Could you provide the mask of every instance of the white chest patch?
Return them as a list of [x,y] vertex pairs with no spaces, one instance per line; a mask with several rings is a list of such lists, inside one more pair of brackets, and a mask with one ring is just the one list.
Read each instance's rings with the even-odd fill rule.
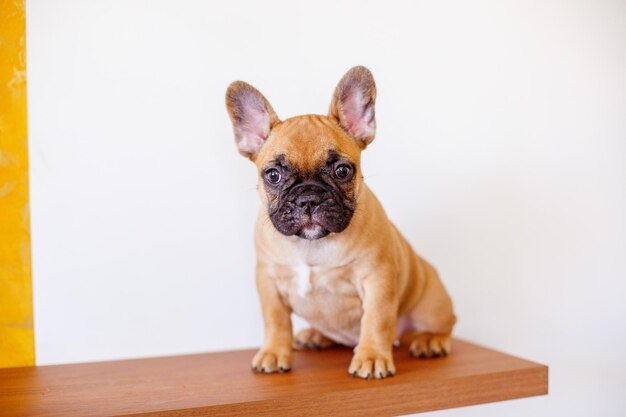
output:
[[309,266],[305,264],[294,266],[293,269],[296,275],[295,283],[296,289],[296,293],[301,297],[305,297],[311,290],[311,270]]

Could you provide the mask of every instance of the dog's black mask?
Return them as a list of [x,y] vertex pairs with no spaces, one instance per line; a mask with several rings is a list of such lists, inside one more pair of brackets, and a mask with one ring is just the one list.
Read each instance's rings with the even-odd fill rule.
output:
[[341,232],[348,227],[355,210],[355,165],[334,152],[330,152],[326,162],[313,172],[299,172],[287,163],[283,155],[279,156],[263,170],[262,175],[265,182],[269,202],[268,213],[273,224],[278,231],[287,236],[296,235],[302,238],[312,240],[324,237],[331,233]]

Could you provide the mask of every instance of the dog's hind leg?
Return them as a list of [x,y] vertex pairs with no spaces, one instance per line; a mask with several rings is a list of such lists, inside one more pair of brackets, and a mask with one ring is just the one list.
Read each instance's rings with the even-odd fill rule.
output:
[[456,321],[451,300],[446,290],[441,282],[435,269],[422,259],[426,282],[423,293],[414,309],[409,314],[414,332],[403,335],[402,340],[410,344],[409,350],[412,356],[420,358],[432,358],[449,355],[451,351],[451,333]]
[[450,335],[441,334],[421,333],[416,332],[406,336],[410,336],[411,343],[409,349],[411,356],[418,358],[434,358],[447,356],[451,351],[451,339]]
[[294,337],[294,348],[299,350],[304,349],[311,349],[318,350],[327,348],[335,345],[336,343],[318,330],[314,328],[307,328],[297,333]]

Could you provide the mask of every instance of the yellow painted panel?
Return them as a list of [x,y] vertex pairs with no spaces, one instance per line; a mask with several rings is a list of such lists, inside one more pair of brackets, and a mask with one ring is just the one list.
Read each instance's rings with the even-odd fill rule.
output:
[[0,367],[35,365],[34,345],[31,269],[28,169],[26,90],[25,40],[25,0],[0,0]]

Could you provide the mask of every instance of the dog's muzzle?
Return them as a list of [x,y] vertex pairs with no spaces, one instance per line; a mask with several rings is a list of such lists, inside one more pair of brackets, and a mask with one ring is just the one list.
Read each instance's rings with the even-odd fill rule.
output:
[[345,206],[337,194],[329,186],[312,181],[308,181],[297,185],[287,192],[280,202],[277,210],[270,214],[270,218],[278,231],[286,235],[295,235],[309,240],[322,238],[331,233],[339,232],[345,229],[349,223],[352,216],[353,210]]

